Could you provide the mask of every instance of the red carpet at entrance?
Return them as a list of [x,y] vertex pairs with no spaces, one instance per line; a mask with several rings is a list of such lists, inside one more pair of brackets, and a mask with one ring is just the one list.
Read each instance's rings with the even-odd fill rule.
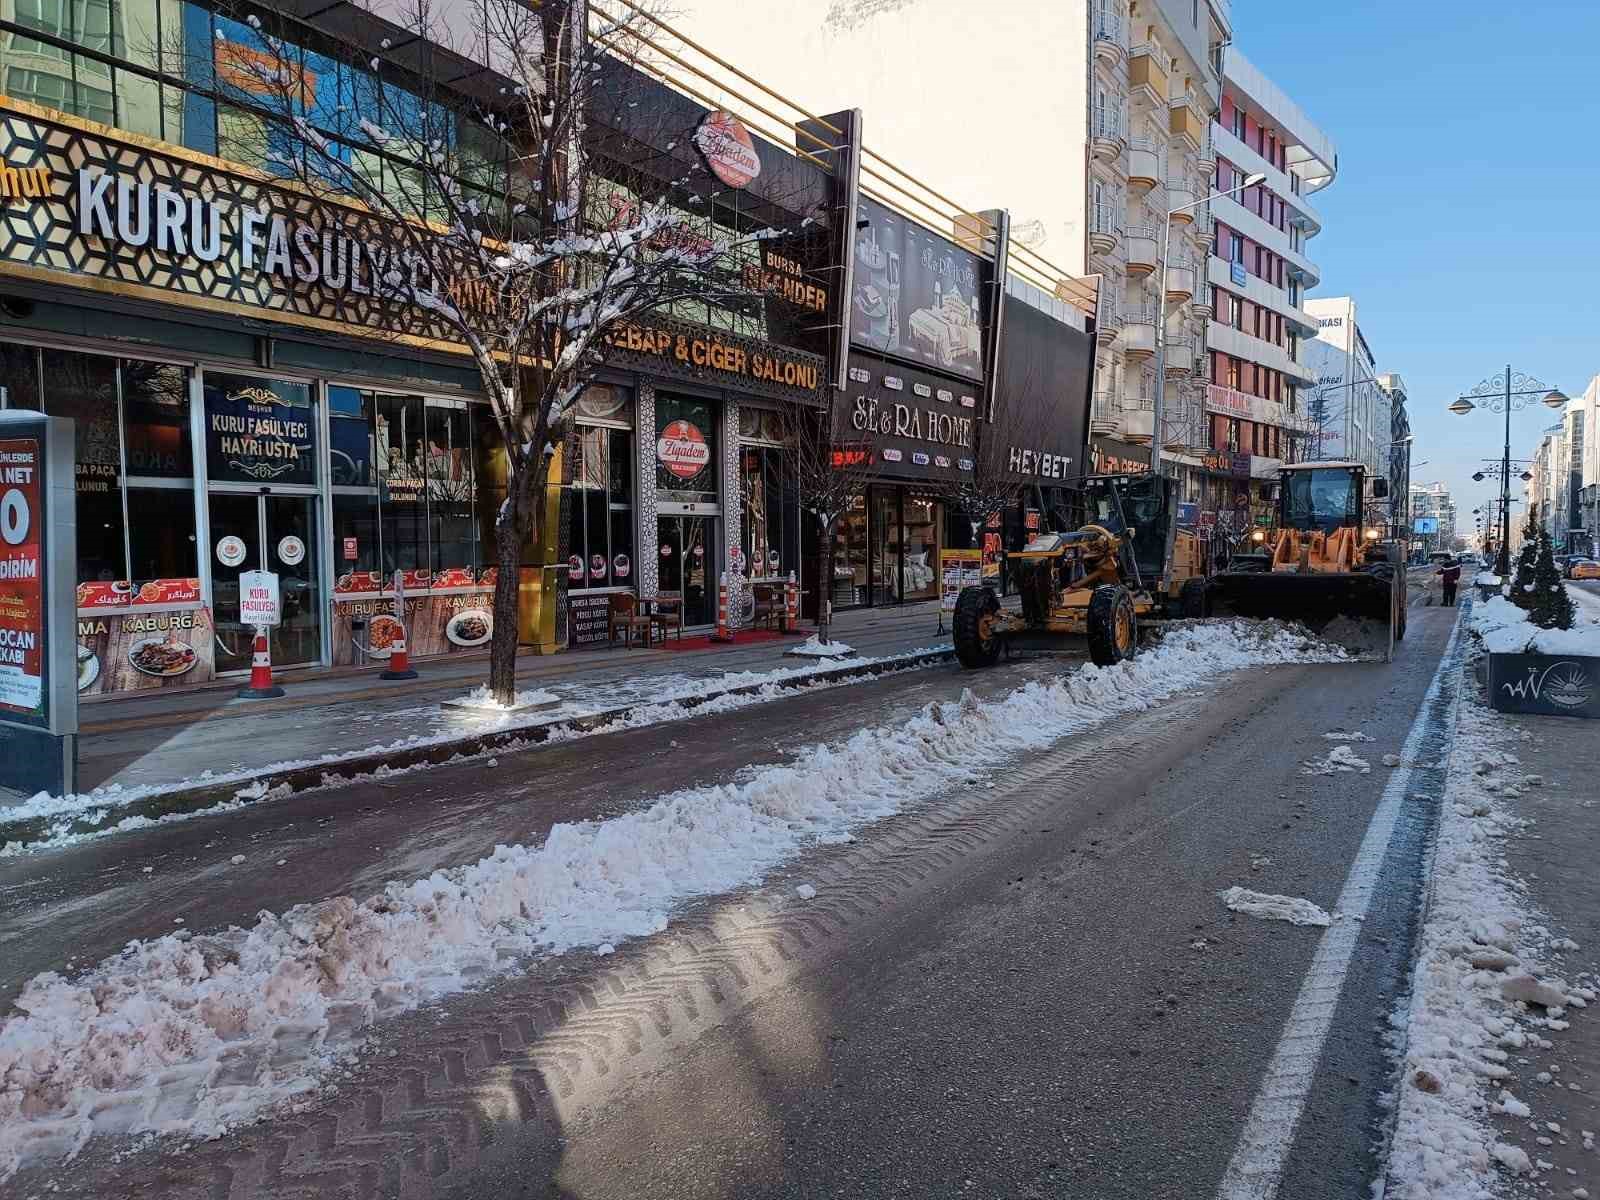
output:
[[732,641],[713,641],[709,635],[679,638],[669,636],[654,644],[660,648],[670,650],[701,650],[783,639],[787,637],[798,637],[800,633],[786,634],[770,630],[740,630],[735,633]]

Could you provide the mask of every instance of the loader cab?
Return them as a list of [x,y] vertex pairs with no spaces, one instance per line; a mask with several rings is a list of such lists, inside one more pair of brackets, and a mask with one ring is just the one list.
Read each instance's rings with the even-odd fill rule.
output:
[[1351,462],[1324,462],[1289,465],[1281,468],[1278,519],[1280,527],[1302,531],[1330,533],[1339,528],[1362,525],[1365,490],[1365,472],[1362,464]]

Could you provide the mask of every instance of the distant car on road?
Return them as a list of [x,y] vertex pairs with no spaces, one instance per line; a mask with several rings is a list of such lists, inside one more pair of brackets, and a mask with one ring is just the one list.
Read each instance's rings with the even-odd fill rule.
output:
[[1574,580],[1600,580],[1600,561],[1579,558],[1574,560],[1569,564],[1568,577]]

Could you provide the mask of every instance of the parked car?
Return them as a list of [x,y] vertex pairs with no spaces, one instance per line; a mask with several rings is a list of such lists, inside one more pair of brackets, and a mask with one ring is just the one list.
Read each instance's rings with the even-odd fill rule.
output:
[[1574,580],[1600,580],[1600,562],[1593,559],[1576,559],[1569,565],[1568,576]]

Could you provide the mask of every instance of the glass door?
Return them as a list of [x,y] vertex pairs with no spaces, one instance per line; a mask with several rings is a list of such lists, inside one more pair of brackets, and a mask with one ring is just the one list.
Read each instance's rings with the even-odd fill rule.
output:
[[659,591],[681,593],[684,600],[684,626],[701,626],[714,624],[716,618],[717,586],[714,557],[715,518],[668,516],[658,517]]
[[264,569],[279,575],[281,623],[271,634],[273,664],[277,668],[316,664],[322,661],[320,566],[317,499],[314,495],[213,491],[209,498],[210,526],[213,550],[212,573],[212,604],[217,636],[216,663],[217,672],[246,670],[251,663],[253,631],[239,619],[239,579],[241,572]]

